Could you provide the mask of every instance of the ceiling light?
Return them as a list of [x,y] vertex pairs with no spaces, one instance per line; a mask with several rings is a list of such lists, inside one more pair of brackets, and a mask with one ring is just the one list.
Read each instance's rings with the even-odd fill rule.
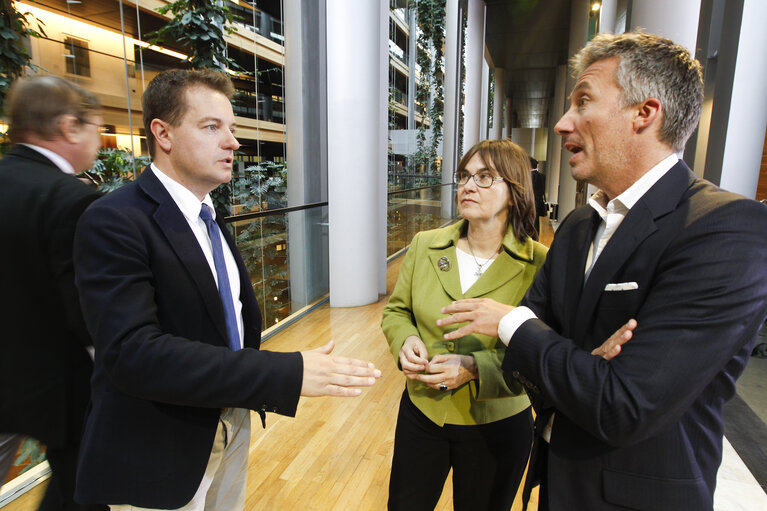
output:
[[601,3],[599,2],[594,2],[592,5],[591,10],[594,11],[599,11],[601,7]]

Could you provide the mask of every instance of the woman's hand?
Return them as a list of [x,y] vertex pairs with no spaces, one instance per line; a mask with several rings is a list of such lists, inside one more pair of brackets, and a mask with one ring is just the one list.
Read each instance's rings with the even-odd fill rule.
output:
[[599,347],[594,349],[591,354],[596,356],[600,356],[608,361],[620,354],[623,345],[631,339],[633,335],[633,331],[637,326],[637,321],[634,319],[630,319],[627,323],[622,326],[614,333]]
[[414,378],[426,384],[431,388],[444,391],[454,389],[473,379],[478,378],[478,369],[474,357],[467,355],[445,354],[440,354],[433,357],[426,370],[428,374],[419,374]]
[[429,363],[428,358],[428,353],[425,345],[419,337],[415,336],[409,336],[405,341],[399,353],[400,365],[404,374],[411,379],[419,379],[416,377],[425,371]]

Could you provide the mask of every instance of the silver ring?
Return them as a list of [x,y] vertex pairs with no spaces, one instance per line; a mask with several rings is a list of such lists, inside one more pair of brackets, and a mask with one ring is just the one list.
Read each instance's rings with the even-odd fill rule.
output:
[[444,383],[440,383],[438,388],[439,388],[440,391],[446,391],[448,390],[448,386]]

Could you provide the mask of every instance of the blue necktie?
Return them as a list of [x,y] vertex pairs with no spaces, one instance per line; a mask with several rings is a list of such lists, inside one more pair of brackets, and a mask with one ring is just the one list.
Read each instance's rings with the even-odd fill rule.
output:
[[234,352],[240,349],[240,340],[237,322],[228,275],[225,262],[219,228],[213,219],[210,207],[203,203],[200,214],[201,219],[205,222],[212,246],[213,257],[218,281],[218,289],[223,308],[227,333],[229,340],[229,345]]

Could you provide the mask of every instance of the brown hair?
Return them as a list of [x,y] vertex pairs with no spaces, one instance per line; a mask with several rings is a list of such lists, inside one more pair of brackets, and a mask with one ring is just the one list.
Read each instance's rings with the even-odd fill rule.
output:
[[152,120],[159,119],[175,126],[179,124],[186,108],[185,95],[186,90],[193,87],[205,87],[224,94],[227,98],[231,99],[235,91],[231,81],[228,76],[223,73],[209,69],[189,70],[171,69],[158,74],[148,85],[142,96],[143,120],[150,156],[154,158],[154,137],[150,128]]
[[488,168],[496,171],[503,178],[509,189],[510,195],[510,202],[508,209],[507,224],[510,225],[516,238],[523,242],[528,236],[535,238],[537,234],[535,223],[536,218],[531,178],[530,159],[526,152],[520,146],[509,140],[485,140],[474,145],[462,158],[457,166],[456,173],[464,170],[469,161],[477,154]]
[[48,141],[60,135],[59,118],[63,115],[71,115],[77,118],[80,123],[85,122],[88,115],[96,113],[100,110],[100,102],[94,94],[60,77],[48,75],[41,75],[18,79],[12,84],[6,97],[5,106],[9,121],[8,135],[13,143],[25,142],[31,134]]

